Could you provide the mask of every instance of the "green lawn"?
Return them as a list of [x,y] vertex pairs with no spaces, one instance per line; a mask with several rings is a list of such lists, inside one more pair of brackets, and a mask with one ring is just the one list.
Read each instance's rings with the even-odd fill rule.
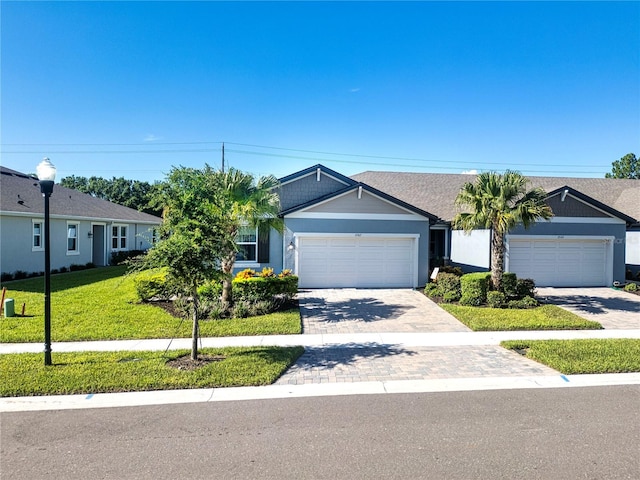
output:
[[42,354],[13,354],[0,356],[0,397],[69,394],[83,394],[115,392],[266,385],[273,383],[304,351],[303,347],[254,347],[245,348],[201,349],[201,355],[220,355],[224,358],[193,370],[182,370],[166,365],[167,361],[189,353],[187,350],[168,352],[102,352],[58,353],[54,354],[54,365],[45,368]]
[[530,309],[502,309],[483,307],[473,307],[441,303],[440,306],[474,331],[500,331],[523,330],[563,330],[586,329],[603,329],[600,323],[583,319],[572,313],[553,305],[544,305]]
[[565,374],[590,374],[640,372],[640,339],[578,339],[574,340],[553,340],[507,341],[500,343],[503,347],[519,351],[529,358],[544,364]]
[[[66,341],[191,337],[191,322],[175,318],[158,306],[137,303],[132,277],[123,276],[126,267],[105,267],[51,276],[52,294],[51,333],[53,342]],[[21,312],[22,304],[26,304],[25,317],[0,318],[0,342],[44,342],[44,282],[42,277],[3,283],[8,290],[7,297],[15,300],[16,312]],[[283,334],[299,334],[301,330],[299,310],[295,309],[263,316],[240,319],[201,321],[200,332],[202,337]]]

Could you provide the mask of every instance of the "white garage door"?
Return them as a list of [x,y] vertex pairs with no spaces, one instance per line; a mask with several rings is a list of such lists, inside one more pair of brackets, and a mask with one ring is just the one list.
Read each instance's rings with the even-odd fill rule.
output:
[[585,286],[605,286],[609,284],[611,266],[607,260],[607,244],[605,240],[597,239],[590,240],[562,239],[550,239],[546,240],[532,239],[525,240],[513,238],[509,239],[508,254],[509,261],[507,267],[509,271],[516,273],[519,278],[532,278],[538,286],[574,287]]
[[414,287],[416,267],[415,238],[399,237],[383,237],[350,236],[346,237],[300,237],[298,241],[297,266],[300,288],[343,288],[348,287],[365,288],[388,287]]

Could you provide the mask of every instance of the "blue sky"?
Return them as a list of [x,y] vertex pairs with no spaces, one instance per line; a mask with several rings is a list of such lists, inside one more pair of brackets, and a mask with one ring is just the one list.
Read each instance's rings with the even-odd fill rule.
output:
[[136,178],[145,181],[161,180],[174,164],[200,168],[205,162],[219,167],[223,141],[227,164],[255,174],[283,176],[320,162],[348,176],[367,169],[445,173],[514,169],[529,175],[601,177],[611,169],[611,162],[630,152],[640,154],[640,2],[319,2],[258,2],[1,2],[1,165],[31,173],[44,155],[50,157],[62,177],[70,175]]

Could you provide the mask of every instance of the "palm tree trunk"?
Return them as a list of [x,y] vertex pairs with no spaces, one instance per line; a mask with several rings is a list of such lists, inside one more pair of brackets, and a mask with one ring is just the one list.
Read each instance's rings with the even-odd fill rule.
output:
[[497,232],[493,228],[491,243],[491,280],[493,289],[500,291],[501,287],[502,277],[504,270],[504,234]]
[[229,313],[233,305],[232,288],[232,273],[235,260],[235,251],[233,253],[227,256],[222,262],[223,281],[222,282],[222,292],[221,301],[224,313]]

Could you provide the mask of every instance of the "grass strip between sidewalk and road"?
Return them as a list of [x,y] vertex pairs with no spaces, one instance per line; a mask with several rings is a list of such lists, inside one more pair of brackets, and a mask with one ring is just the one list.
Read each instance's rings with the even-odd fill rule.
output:
[[150,351],[138,352],[123,351],[117,352],[88,352],[58,353],[53,356],[54,365],[45,368],[42,354],[9,354],[0,356],[0,396],[4,397],[141,391],[263,385],[273,384],[304,351],[304,347],[269,347],[200,349],[200,357],[219,356],[223,359],[210,362],[193,370],[183,370],[167,365],[167,362],[189,354],[187,350],[171,351],[167,353]]
[[577,339],[573,340],[527,340],[505,341],[501,342],[501,346],[518,352],[533,360],[546,365],[565,374],[588,374],[640,372],[640,339]]
[[[190,338],[192,329],[191,322],[176,318],[160,307],[137,301],[132,277],[124,276],[126,267],[104,267],[75,272],[53,275],[51,280],[52,294],[51,334],[53,342],[128,339],[173,338]],[[43,277],[2,283],[7,289],[7,297],[15,300],[16,312],[21,311],[22,303],[26,305],[25,317],[0,318],[0,343],[44,342],[44,314]],[[200,321],[200,337],[208,337],[287,334],[301,334],[300,310],[296,309],[240,319],[206,320]]]
[[526,330],[566,330],[599,329],[603,328],[600,323],[584,319],[568,311],[554,305],[544,305],[529,309],[504,309],[496,308],[463,306],[451,304],[442,303],[438,305],[474,331],[503,331]]

